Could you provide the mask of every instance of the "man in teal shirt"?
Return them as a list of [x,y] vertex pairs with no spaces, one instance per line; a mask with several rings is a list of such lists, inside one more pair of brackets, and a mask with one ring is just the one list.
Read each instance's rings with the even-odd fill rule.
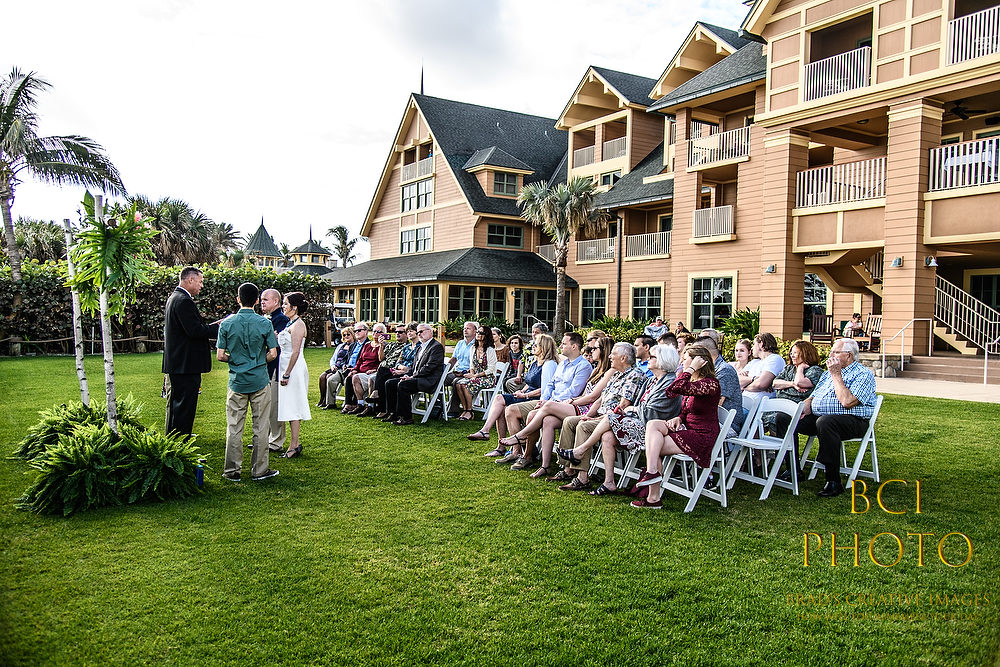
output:
[[239,313],[228,317],[220,324],[217,342],[217,360],[229,363],[229,384],[226,407],[227,421],[227,435],[223,479],[231,481],[240,481],[243,455],[242,439],[248,405],[252,413],[253,436],[252,455],[252,480],[257,481],[278,475],[278,471],[269,468],[269,452],[270,410],[271,396],[267,363],[277,358],[278,346],[271,321],[253,311],[259,297],[259,289],[251,283],[243,283],[238,290]]

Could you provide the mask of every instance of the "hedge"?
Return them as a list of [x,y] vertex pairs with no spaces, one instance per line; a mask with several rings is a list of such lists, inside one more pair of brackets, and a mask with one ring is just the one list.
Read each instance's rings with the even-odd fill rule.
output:
[[[19,336],[23,341],[22,350],[44,353],[70,353],[73,347],[71,292],[63,285],[67,274],[65,261],[40,263],[34,260],[23,264],[21,281],[12,281],[10,267],[0,267],[0,341]],[[331,302],[331,290],[320,278],[291,271],[278,274],[271,269],[202,267],[204,274],[204,286],[197,299],[200,311],[206,321],[213,321],[236,311],[237,287],[244,282],[252,282],[262,289],[273,287],[282,292],[301,291],[312,305]],[[136,303],[129,305],[123,318],[113,320],[113,336],[116,341],[144,337],[153,342],[149,347],[160,349],[156,342],[162,342],[165,301],[178,282],[180,267],[156,267],[149,284],[139,286]],[[309,330],[308,344],[322,344],[327,313],[324,305],[309,310],[303,318]],[[84,337],[90,340],[92,327],[99,344],[100,330],[97,318],[84,315]],[[135,343],[123,343],[119,350],[135,350]],[[31,343],[31,341],[50,341],[57,339],[69,339],[62,342],[48,343]],[[1,345],[0,354],[9,354],[10,345]],[[19,306],[15,296],[21,295]]]

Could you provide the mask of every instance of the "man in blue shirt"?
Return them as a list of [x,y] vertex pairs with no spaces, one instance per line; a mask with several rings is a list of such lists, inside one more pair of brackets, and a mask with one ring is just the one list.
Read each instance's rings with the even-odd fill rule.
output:
[[[271,405],[268,446],[271,452],[283,452],[286,435],[285,430],[285,423],[277,420],[278,402],[278,360],[277,355],[273,361],[268,362],[267,367],[269,378],[269,385],[271,396]],[[265,289],[260,296],[260,305],[263,316],[270,318],[275,335],[280,332],[289,324],[289,320],[281,310],[282,294],[277,289]]]
[[[826,483],[818,495],[822,497],[836,497],[844,491],[840,475],[842,440],[862,437],[866,431],[876,403],[876,384],[873,372],[858,361],[859,348],[857,342],[851,339],[839,339],[833,344],[827,364],[827,371],[823,374],[810,397],[803,401],[803,411],[796,430],[796,434],[817,435],[819,442],[818,462],[824,465]],[[776,416],[776,427],[780,433],[786,432],[791,418],[779,412]]]
[[[454,348],[452,356],[446,368],[445,386],[452,386],[455,380],[460,378],[471,368],[471,356],[479,326],[478,322],[468,321],[463,324],[463,339],[458,341]],[[449,414],[458,413],[461,407],[454,392],[449,403]]]
[[636,367],[648,378],[653,378],[653,372],[649,368],[650,349],[656,344],[655,339],[645,334],[637,337],[634,342],[634,346],[636,350]]
[[258,288],[249,282],[239,286],[238,294],[239,312],[228,317],[220,324],[217,342],[217,360],[229,363],[229,386],[226,405],[227,423],[227,437],[223,478],[230,481],[240,481],[243,455],[242,438],[248,405],[252,412],[253,434],[252,479],[256,481],[276,476],[278,471],[270,469],[267,443],[270,423],[269,417],[271,400],[267,364],[278,356],[278,345],[271,322],[266,318],[256,314],[252,308],[258,303]]

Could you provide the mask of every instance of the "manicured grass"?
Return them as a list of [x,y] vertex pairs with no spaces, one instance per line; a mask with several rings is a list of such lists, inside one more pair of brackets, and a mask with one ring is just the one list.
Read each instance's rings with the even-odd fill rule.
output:
[[[704,500],[691,515],[681,513],[685,499],[667,494],[664,512],[632,510],[624,499],[571,494],[497,466],[481,455],[490,447],[465,440],[470,425],[453,421],[401,429],[317,409],[303,428],[304,457],[288,461],[271,458],[281,476],[263,483],[225,484],[219,477],[223,455],[225,372],[221,366],[205,377],[195,428],[210,461],[205,494],[182,502],[98,510],[65,519],[18,512],[13,503],[29,484],[28,465],[0,460],[0,663],[9,664],[177,663],[454,664],[837,664],[996,665],[1000,640],[1000,529],[994,515],[999,505],[1000,405],[889,396],[877,430],[883,479],[906,479],[911,486],[889,485],[884,504],[907,514],[850,514],[850,497],[817,499],[818,481],[809,482],[799,498],[781,490],[759,503],[759,487],[737,483],[728,510]],[[0,449],[8,453],[42,407],[78,397],[72,357],[0,360]],[[118,388],[146,403],[146,423],[162,427],[160,355],[117,357]],[[953,530],[968,534],[975,552],[969,565],[951,569],[938,560],[937,539]],[[868,559],[867,542],[879,532],[897,533],[904,542],[903,561],[881,569]],[[852,567],[853,554],[841,550],[838,567],[829,567],[832,532],[844,543],[859,533],[861,566]],[[806,530],[823,534],[824,544],[803,567],[803,534]],[[906,532],[936,533],[925,545],[925,565],[917,566],[916,542]],[[104,389],[100,358],[88,358],[88,374],[97,393]],[[326,350],[306,350],[314,378],[330,356]],[[875,555],[890,563],[896,556],[889,537],[881,537]],[[960,563],[965,546],[951,537],[944,556]],[[836,596],[820,607],[794,604],[807,596]],[[914,514],[914,480],[921,480],[921,514]],[[897,604],[899,595],[919,596],[919,604]]]

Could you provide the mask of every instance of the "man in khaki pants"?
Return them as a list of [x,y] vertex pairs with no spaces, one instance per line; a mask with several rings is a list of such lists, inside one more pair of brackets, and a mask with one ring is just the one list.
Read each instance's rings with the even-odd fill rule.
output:
[[243,456],[242,438],[248,406],[252,412],[253,433],[252,454],[252,480],[257,481],[276,476],[278,471],[269,469],[269,441],[271,397],[266,363],[277,357],[278,345],[271,322],[266,318],[256,314],[253,309],[258,301],[259,292],[257,287],[249,282],[239,286],[238,296],[239,310],[237,314],[228,317],[220,324],[217,342],[217,360],[229,363],[229,386],[226,405],[227,423],[227,435],[223,479],[240,482]]

